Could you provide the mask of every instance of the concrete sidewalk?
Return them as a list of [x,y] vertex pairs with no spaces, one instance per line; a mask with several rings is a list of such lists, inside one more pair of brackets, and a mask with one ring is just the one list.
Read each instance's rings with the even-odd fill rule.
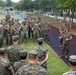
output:
[[[59,16],[55,16],[46,14],[43,14],[43,16],[46,16],[56,19],[56,18],[60,20],[60,21],[63,20],[64,20],[64,18]],[[69,17],[66,17],[66,21],[69,21]],[[76,24],[76,19],[74,17],[73,22],[75,22]]]

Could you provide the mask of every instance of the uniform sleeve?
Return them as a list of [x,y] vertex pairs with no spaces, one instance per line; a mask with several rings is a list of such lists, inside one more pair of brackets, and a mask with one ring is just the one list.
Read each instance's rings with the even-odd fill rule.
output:
[[15,71],[17,71],[19,67],[18,68],[18,63],[16,61],[13,66]]
[[9,61],[8,61],[6,65],[7,70],[9,71],[10,75],[13,75],[14,71],[12,66],[11,65]]
[[47,47],[46,49],[46,54],[49,54]]
[[39,72],[35,75],[48,75],[48,73],[42,66],[39,70]]
[[7,54],[9,53],[10,48],[9,46],[6,50]]
[[15,75],[24,75],[22,68],[21,66],[17,71]]

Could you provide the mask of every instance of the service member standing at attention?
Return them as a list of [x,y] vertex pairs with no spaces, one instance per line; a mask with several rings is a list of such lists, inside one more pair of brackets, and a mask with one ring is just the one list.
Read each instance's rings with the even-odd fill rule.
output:
[[47,68],[47,63],[46,63],[48,59],[48,50],[45,46],[41,45],[43,44],[43,38],[41,38],[37,39],[37,41],[39,46],[35,47],[35,49],[34,49],[38,54],[38,63],[37,61],[38,65],[39,65],[45,68],[46,70]]
[[62,75],[76,75],[76,55],[71,55],[69,58],[69,63],[70,71],[67,72]]
[[28,33],[29,28],[27,24],[24,24],[22,27],[22,42],[26,41],[28,43],[29,36]]
[[68,58],[68,56],[70,45],[70,40],[72,39],[72,35],[69,31],[67,27],[65,30],[65,32],[62,36],[63,40],[62,45],[62,51],[60,57],[62,58],[65,51],[66,51],[65,58]]
[[0,48],[0,75],[14,75],[14,72],[12,67],[9,61],[7,60],[6,59],[6,49],[4,48]]
[[48,75],[47,71],[42,67],[37,65],[38,55],[33,49],[30,53],[29,51],[28,57],[29,63],[28,64],[23,66],[19,68],[15,75]]
[[22,50],[24,50],[17,44],[19,43],[18,36],[13,36],[12,41],[13,41],[13,45],[9,46],[7,50],[7,55],[12,65],[15,63],[13,62],[16,62],[20,60],[20,53],[18,53]]
[[38,19],[36,19],[35,26],[34,24],[32,28],[33,32],[34,39],[35,43],[40,36],[40,29],[38,21]]
[[2,47],[3,43],[4,31],[4,29],[1,23],[0,24],[0,47]]
[[17,62],[15,62],[13,66],[14,66],[15,73],[21,66],[23,66],[27,64],[26,62],[27,54],[28,53],[24,50],[20,51],[20,56],[21,60]]
[[45,41],[49,44],[50,44],[50,40],[49,35],[51,33],[49,33],[51,29],[48,25],[48,23],[45,23],[44,35],[44,41]]
[[11,17],[8,11],[7,14],[5,16],[5,20],[8,21],[9,21]]

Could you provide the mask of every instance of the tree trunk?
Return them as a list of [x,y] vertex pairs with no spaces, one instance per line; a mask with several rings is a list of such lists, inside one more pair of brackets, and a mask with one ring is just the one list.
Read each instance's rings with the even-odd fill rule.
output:
[[64,19],[64,23],[66,23],[66,10],[64,10],[64,17],[63,15]]
[[71,9],[69,9],[69,23],[71,28],[71,22],[72,24],[71,20],[72,22],[71,17]]
[[74,12],[75,11],[73,7],[72,12],[72,19],[70,27],[71,26],[72,28],[73,24]]

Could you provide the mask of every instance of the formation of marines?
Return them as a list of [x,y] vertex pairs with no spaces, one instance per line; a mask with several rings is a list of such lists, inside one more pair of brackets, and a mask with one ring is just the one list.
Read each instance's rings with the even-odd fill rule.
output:
[[[19,23],[19,19],[15,20],[14,21],[14,17],[11,21],[10,18],[10,17],[9,13],[7,13],[6,18],[6,19],[1,20],[0,25],[0,47],[2,47],[3,43],[3,39],[6,38],[6,44],[10,46],[6,49],[2,48],[0,48],[0,74],[3,75],[48,75],[47,68],[47,61],[49,56],[48,55],[48,49],[44,46],[43,45],[43,41],[48,42],[46,43],[50,43],[49,34],[50,29],[48,25],[48,23],[47,23],[39,17],[37,18],[33,18],[31,17],[26,19],[25,17],[24,20],[22,23]],[[67,27],[66,26],[62,26],[59,30],[60,31],[60,35],[59,37],[61,45],[62,51],[60,57],[62,58],[65,51],[66,51],[66,55],[65,58],[69,57],[68,56],[69,51],[70,41],[72,38],[72,36],[70,32],[69,32]],[[32,51],[28,53],[28,52],[19,46],[20,41],[20,37],[23,43],[25,40],[28,44],[29,40],[29,38],[31,38],[31,36],[34,42],[38,42],[38,46],[33,49],[35,50],[30,50]],[[26,60],[28,57],[29,62],[27,64]],[[6,59],[6,55],[8,57],[9,61]]]
[[[46,57],[46,53],[48,56],[47,52],[49,51],[44,47],[43,49],[39,49],[42,51],[36,51],[36,49],[29,51],[31,52],[27,52],[27,51],[22,49],[18,44],[19,43],[19,39],[17,35],[12,37],[13,45],[9,46],[6,50],[6,48],[0,48],[0,74],[3,75],[48,75],[48,73],[46,69],[46,67],[42,66],[42,65],[43,64],[47,62],[46,61],[49,59]],[[42,38],[39,38],[38,40],[38,44],[40,42],[43,42]],[[40,57],[40,52],[44,52],[45,54],[44,54],[41,56]],[[26,60],[28,57],[29,62],[27,64]],[[7,56],[9,60],[6,59],[6,55]],[[43,63],[41,64],[40,66],[40,63]],[[44,65],[47,66],[46,64]],[[38,58],[39,56],[40,58]],[[40,59],[41,57],[42,59]],[[40,60],[42,61],[39,61]]]
[[49,33],[50,29],[48,25],[45,21],[41,20],[41,18],[40,17],[36,18],[28,17],[30,18],[24,18],[24,21],[20,23],[19,20],[19,19],[14,20],[16,19],[11,20],[10,17],[9,13],[7,13],[6,18],[0,21],[0,38],[1,42],[0,40],[0,46],[2,46],[4,38],[6,38],[6,44],[8,45],[12,45],[12,37],[16,35],[19,36],[19,42],[21,37],[22,42],[24,42],[24,41],[28,43],[29,42],[29,38],[31,38],[32,36],[33,41],[37,42],[37,39],[40,38],[44,38],[45,41],[50,44]]
[[[36,18],[31,18],[33,17],[28,18],[24,18],[24,21],[20,23],[18,18],[17,20],[16,18],[16,21],[13,17],[11,20],[11,17],[9,13],[8,11],[5,17],[5,19],[1,20],[0,23],[0,74],[3,75],[30,75],[28,74],[33,75],[48,75],[47,71],[47,67],[46,62],[48,59],[47,55],[48,56],[47,52],[48,54],[48,51],[46,47],[42,46],[43,42],[44,41],[50,43],[49,35],[48,33],[50,30],[50,28],[49,28],[47,23],[44,21],[42,21],[40,17]],[[20,40],[20,38],[22,42],[26,42],[27,43],[29,42],[29,38],[32,38],[34,42],[38,42],[38,45],[39,43],[38,39],[39,41],[39,38],[42,44],[41,45],[42,49],[41,47],[40,51],[37,51],[38,47],[36,50],[36,48],[32,51],[34,52],[29,53],[23,49],[23,48],[19,46],[19,43],[21,43]],[[4,43],[4,38],[6,41],[5,40],[6,44],[7,46],[8,44],[8,46],[7,50],[6,48],[3,48]],[[40,52],[44,53],[46,53],[41,56],[40,55]],[[27,64],[26,60],[28,57],[29,62]],[[25,66],[28,66],[26,67],[27,69],[25,70],[25,67]],[[6,58],[7,55],[8,61]],[[42,57],[41,58],[40,60],[39,57]],[[21,69],[18,68],[22,67],[21,68]],[[29,71],[26,72],[26,71],[27,70]],[[25,72],[24,73],[24,69],[25,71]],[[32,62],[33,60],[33,64]],[[23,70],[23,73],[22,71]]]

